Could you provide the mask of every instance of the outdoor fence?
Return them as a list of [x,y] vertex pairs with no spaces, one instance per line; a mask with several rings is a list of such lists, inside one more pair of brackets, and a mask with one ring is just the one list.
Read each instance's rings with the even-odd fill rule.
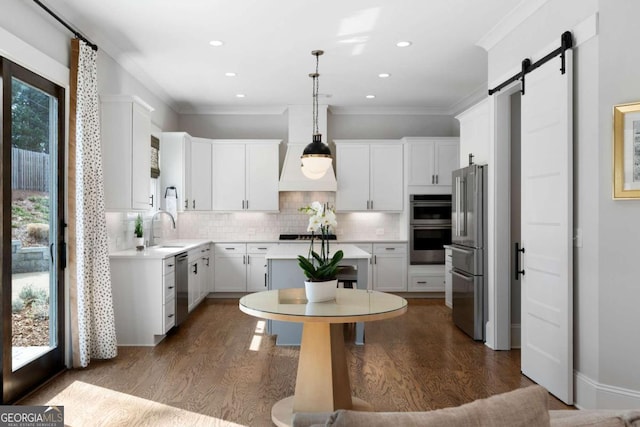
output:
[[30,151],[12,147],[12,167],[11,186],[12,190],[49,191],[50,162],[48,153],[42,153]]

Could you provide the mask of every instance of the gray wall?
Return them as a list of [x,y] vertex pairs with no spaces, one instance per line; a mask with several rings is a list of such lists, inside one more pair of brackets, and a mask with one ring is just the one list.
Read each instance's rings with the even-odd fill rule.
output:
[[596,258],[599,262],[599,286],[598,301],[600,346],[599,373],[600,382],[640,391],[640,335],[639,331],[640,321],[640,268],[638,242],[640,238],[640,200],[612,201],[612,105],[640,101],[640,81],[638,73],[640,57],[636,44],[640,37],[640,29],[637,24],[637,18],[640,14],[640,1],[602,0],[600,4],[600,60],[598,69],[600,82],[598,94],[599,100],[599,143],[591,147],[590,155],[597,157],[592,163],[597,169],[588,172],[597,177],[600,185],[584,190],[598,199],[599,230],[598,243],[602,249]]

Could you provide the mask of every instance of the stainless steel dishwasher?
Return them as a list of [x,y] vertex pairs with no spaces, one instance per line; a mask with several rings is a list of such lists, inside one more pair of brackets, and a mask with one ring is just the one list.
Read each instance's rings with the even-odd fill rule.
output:
[[175,256],[176,264],[176,326],[178,326],[188,317],[188,253],[184,252]]

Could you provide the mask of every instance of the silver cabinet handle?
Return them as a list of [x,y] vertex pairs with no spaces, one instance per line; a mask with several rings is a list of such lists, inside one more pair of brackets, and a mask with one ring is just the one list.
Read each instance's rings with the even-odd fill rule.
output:
[[435,177],[436,176],[432,175],[432,184],[436,183],[435,182]]
[[372,210],[374,209],[374,205],[373,200],[371,200],[370,205],[370,209]]
[[242,200],[242,208],[244,211],[245,207],[245,202],[246,201]]
[[175,266],[173,265],[175,264],[169,264],[166,266],[171,267]]
[[256,249],[261,250],[266,250],[269,248],[265,247],[259,247]]
[[243,264],[246,264],[246,257],[247,256],[243,255]]
[[251,264],[250,263],[250,255],[245,256],[247,257],[247,265]]
[[384,249],[388,251],[393,251],[397,249],[392,247],[388,247]]
[[188,199],[186,199],[185,202],[185,209],[188,209]]
[[174,314],[170,314],[169,316],[168,314],[168,318],[170,318],[174,317]]
[[192,204],[193,209],[195,209],[196,205],[195,199],[194,201],[193,199]]
[[169,286],[168,289],[174,289],[174,286]]
[[250,201],[246,200],[246,209],[249,209],[249,202]]
[[225,250],[235,250],[235,248],[233,247],[226,247]]
[[424,281],[418,281],[415,283],[420,284],[425,284],[428,282]]
[[375,264],[377,264],[377,257],[378,256],[374,255],[373,262]]

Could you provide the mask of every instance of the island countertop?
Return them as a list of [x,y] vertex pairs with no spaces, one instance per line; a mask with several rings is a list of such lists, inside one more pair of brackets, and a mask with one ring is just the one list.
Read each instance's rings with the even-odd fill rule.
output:
[[[307,256],[309,252],[309,244],[297,244],[283,244],[275,245],[267,250],[265,257],[267,260],[280,259],[295,259],[300,255]],[[370,259],[372,255],[352,244],[343,244],[331,242],[329,247],[330,251],[330,256],[333,256],[338,250],[342,250],[344,254],[344,259]],[[318,254],[320,251],[320,242],[316,241],[314,244],[314,249]]]

